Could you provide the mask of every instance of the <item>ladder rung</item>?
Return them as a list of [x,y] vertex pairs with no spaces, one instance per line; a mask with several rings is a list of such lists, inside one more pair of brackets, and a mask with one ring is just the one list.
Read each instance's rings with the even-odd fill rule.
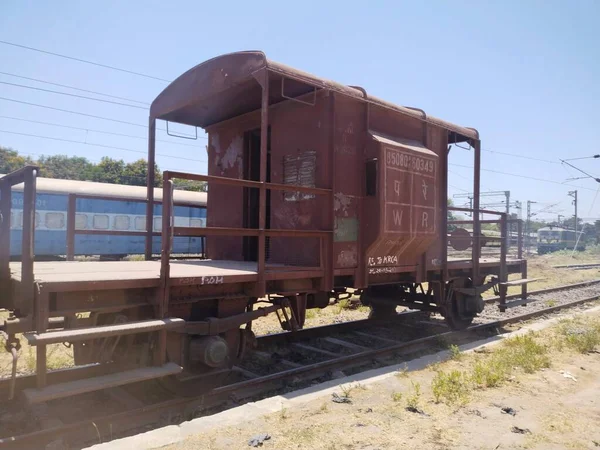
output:
[[24,335],[30,345],[45,345],[66,342],[71,342],[99,338],[105,338],[115,336],[120,336],[176,328],[184,326],[185,320],[178,318],[167,318],[162,319],[142,321],[113,325],[100,326],[85,328],[66,329],[58,331],[52,331],[41,333],[27,333]]
[[517,286],[529,283],[540,280],[540,278],[533,278],[529,279],[522,279],[512,280],[504,282],[498,283],[502,286]]
[[52,400],[114,387],[166,376],[178,374],[182,371],[182,367],[177,364],[171,362],[162,366],[146,367],[90,378],[55,384],[39,389],[35,388],[25,389],[23,392],[28,402],[32,404],[44,402]]

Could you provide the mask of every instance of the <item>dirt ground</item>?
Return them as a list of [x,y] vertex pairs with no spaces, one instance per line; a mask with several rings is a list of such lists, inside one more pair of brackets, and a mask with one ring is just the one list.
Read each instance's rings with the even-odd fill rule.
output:
[[[261,448],[283,450],[290,449],[359,450],[394,449],[503,449],[515,448],[538,449],[600,449],[600,323],[600,312],[582,321],[568,322],[518,341],[503,343],[491,350],[467,354],[456,353],[453,360],[435,364],[424,370],[409,373],[401,371],[394,376],[376,384],[340,386],[339,395],[352,403],[334,403],[331,397],[320,398],[294,410],[285,410],[229,428],[214,430],[165,448],[171,450],[212,449],[246,449],[250,438],[266,433],[270,435]],[[473,386],[462,391],[459,382],[443,387],[457,396],[453,402],[443,395],[436,401],[434,386],[439,389],[442,384],[434,384],[446,375],[455,373],[476,375],[482,367],[489,371],[501,360],[516,366],[505,368],[504,377],[495,387]],[[594,327],[594,342],[587,334],[589,327]],[[422,413],[407,411],[407,406],[413,406]],[[491,377],[486,383],[495,384]]]

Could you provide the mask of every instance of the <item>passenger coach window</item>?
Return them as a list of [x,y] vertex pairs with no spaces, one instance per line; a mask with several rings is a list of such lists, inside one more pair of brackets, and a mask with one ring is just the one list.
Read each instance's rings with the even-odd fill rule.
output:
[[376,196],[377,192],[377,159],[373,159],[366,162],[366,196]]
[[193,227],[204,227],[204,219],[191,219],[190,222],[190,226]]
[[102,229],[104,230],[109,228],[109,216],[107,215],[94,215],[93,220],[93,227],[96,229]]
[[135,220],[135,229],[139,231],[145,231],[146,229],[145,220],[147,219],[144,217],[136,217]]
[[64,215],[63,213],[53,212],[47,212],[45,215],[45,224],[46,228],[53,229],[59,229],[63,228],[65,224]]
[[162,230],[162,217],[157,217],[155,218],[154,219],[154,227],[153,225],[154,231],[161,232]]
[[78,229],[87,229],[88,225],[88,220],[87,215],[83,214],[76,214],[75,221],[75,228]]
[[114,222],[114,228],[117,230],[128,230],[130,226],[130,219],[128,216],[120,215],[115,217]]

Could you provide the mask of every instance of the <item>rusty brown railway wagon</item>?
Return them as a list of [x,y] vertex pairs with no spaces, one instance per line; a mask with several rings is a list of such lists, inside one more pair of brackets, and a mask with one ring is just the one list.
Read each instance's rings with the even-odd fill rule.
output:
[[[1,328],[8,336],[7,351],[18,346],[17,333],[24,332],[29,344],[37,346],[37,387],[24,390],[26,398],[33,403],[152,378],[161,378],[185,372],[207,373],[233,367],[253,340],[251,321],[275,312],[286,330],[302,328],[307,308],[322,308],[341,293],[353,288],[376,317],[394,314],[398,305],[442,313],[453,328],[466,327],[483,307],[481,293],[492,288],[500,293],[500,309],[525,302],[527,265],[520,252],[509,256],[508,241],[502,238],[498,258],[481,258],[481,222],[497,222],[504,237],[511,222],[505,214],[479,210],[480,141],[478,131],[439,120],[416,108],[397,106],[369,95],[365,89],[329,81],[271,61],[261,51],[232,53],[203,62],[177,78],[153,102],[150,110],[148,164],[154,168],[156,120],[203,128],[208,134],[208,176],[168,171],[163,174],[162,220],[160,260],[153,259],[153,235],[154,171],[149,169],[146,234],[146,261],[92,262],[35,262],[33,245],[36,167],[28,167],[0,179],[2,217],[11,217],[11,187],[24,182],[23,257],[20,263],[9,263],[10,221],[3,220],[0,232],[0,260],[1,306],[13,312]],[[472,219],[455,221],[454,225],[471,224],[472,234],[460,228],[448,234],[447,177],[450,145],[469,145],[474,155],[474,210],[454,209],[472,213]],[[173,179],[208,181],[207,228],[176,227],[173,220]],[[173,236],[207,236],[207,260],[174,261],[170,257]],[[73,344],[76,368],[58,373],[47,370],[47,346],[58,343]],[[523,300],[506,304],[507,285],[523,284]],[[452,251],[468,251],[467,256],[449,257],[449,243]],[[507,281],[510,273],[522,274],[521,280]],[[480,220],[481,213],[499,216],[491,220]]]

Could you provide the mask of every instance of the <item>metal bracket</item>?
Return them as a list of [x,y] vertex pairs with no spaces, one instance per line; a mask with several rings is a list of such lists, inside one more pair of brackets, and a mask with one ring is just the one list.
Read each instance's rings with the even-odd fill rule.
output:
[[281,87],[281,96],[284,98],[301,103],[307,105],[311,106],[315,106],[316,104],[317,88],[313,86],[313,101],[311,102],[301,100],[297,98],[286,96],[284,92],[284,87],[285,77],[282,78]]
[[169,123],[170,122],[166,121],[166,131],[169,136],[185,139],[192,140],[197,140],[198,138],[198,132],[197,127],[194,127],[195,131],[195,136],[187,135],[173,134],[169,132]]
[[469,288],[453,288],[454,291],[463,294],[471,296],[479,295],[491,288],[495,287],[498,283],[498,278],[492,278],[492,280],[487,283],[480,286]]

